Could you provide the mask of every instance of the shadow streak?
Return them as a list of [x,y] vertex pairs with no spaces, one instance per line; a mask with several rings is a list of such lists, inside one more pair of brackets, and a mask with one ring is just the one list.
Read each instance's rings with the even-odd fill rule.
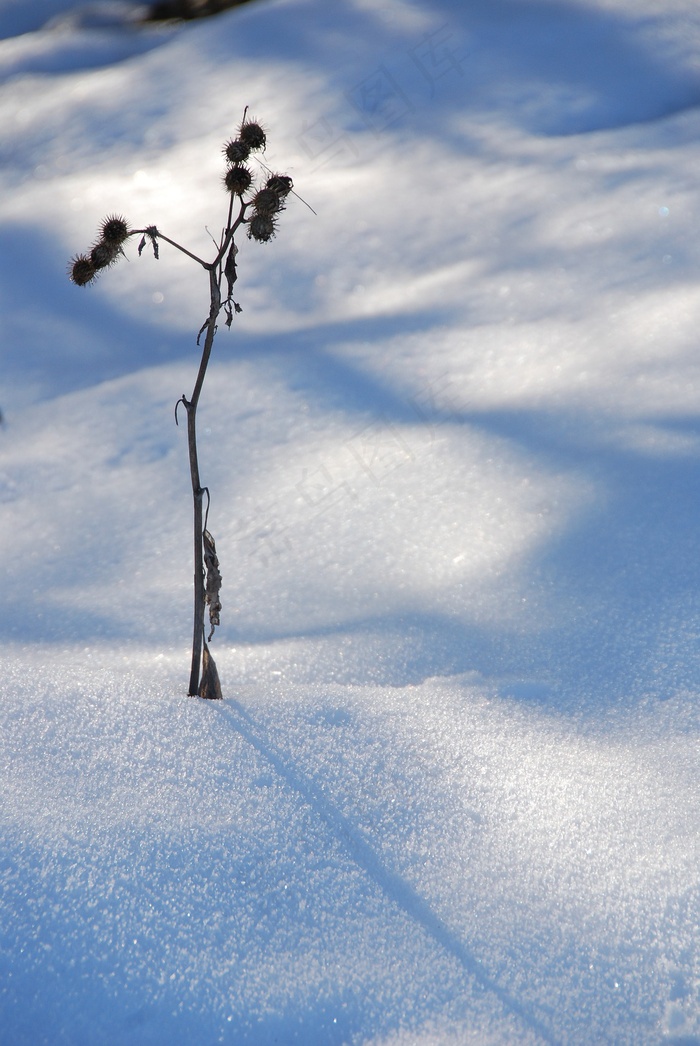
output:
[[216,705],[217,710],[246,741],[268,762],[285,782],[314,812],[328,827],[354,860],[395,906],[421,927],[436,944],[456,959],[466,974],[473,978],[486,990],[494,995],[509,1013],[516,1017],[545,1042],[553,1045],[558,1042],[548,1027],[526,1006],[500,985],[488,972],[483,963],[472,954],[459,938],[420,895],[398,874],[389,868],[359,830],[307,780],[300,775],[277,748],[263,736],[254,719],[241,704],[228,698],[223,706]]

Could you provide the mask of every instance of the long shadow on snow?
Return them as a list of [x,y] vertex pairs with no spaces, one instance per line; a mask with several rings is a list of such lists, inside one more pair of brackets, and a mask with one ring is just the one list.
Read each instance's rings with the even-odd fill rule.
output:
[[545,1023],[514,995],[500,986],[482,963],[431,907],[429,903],[401,876],[390,868],[356,825],[322,794],[321,790],[298,771],[262,732],[259,726],[242,705],[235,701],[228,701],[218,711],[244,739],[248,741],[284,781],[331,831],[336,839],[395,907],[402,911],[427,934],[430,939],[459,962],[465,976],[496,997],[507,1012],[519,1020],[545,1042],[553,1045],[557,1040]]

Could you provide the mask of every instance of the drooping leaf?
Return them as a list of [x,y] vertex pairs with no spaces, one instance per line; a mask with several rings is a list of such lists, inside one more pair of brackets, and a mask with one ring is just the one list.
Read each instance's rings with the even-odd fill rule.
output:
[[211,628],[208,638],[210,641],[216,628],[220,623],[221,604],[219,595],[222,584],[222,578],[219,568],[219,562],[216,552],[215,542],[209,531],[205,529],[203,533],[204,559],[206,574],[205,588],[206,602],[209,607],[209,617]]

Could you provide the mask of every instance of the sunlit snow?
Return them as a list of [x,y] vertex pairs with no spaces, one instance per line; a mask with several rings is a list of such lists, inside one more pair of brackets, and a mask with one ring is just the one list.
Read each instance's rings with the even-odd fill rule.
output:
[[[259,0],[202,22],[138,27],[139,4],[0,0],[0,299],[2,310],[0,465],[2,704],[0,754],[0,1042],[4,1046],[282,1044],[371,1046],[700,1045],[699,638],[700,10],[692,0]],[[200,407],[200,460],[223,577],[223,621],[212,644],[225,701],[187,698],[192,568],[186,435],[173,418],[177,398],[191,391],[200,357],[195,338],[209,307],[206,273],[162,243],[160,261],[131,241],[120,263],[85,290],[66,279],[67,260],[89,247],[104,216],[118,212],[207,256],[226,216],[222,151],[247,106],[268,128],[267,166],[291,174],[296,189],[271,245],[241,237],[234,328],[221,327]]]

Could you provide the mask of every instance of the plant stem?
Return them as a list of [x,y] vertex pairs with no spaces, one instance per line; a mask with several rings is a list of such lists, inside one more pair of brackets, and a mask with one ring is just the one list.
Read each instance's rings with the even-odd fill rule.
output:
[[191,671],[188,692],[190,696],[198,696],[199,689],[206,600],[203,552],[203,504],[204,490],[201,486],[198,459],[196,433],[196,411],[210,357],[217,326],[217,320],[221,305],[221,294],[215,270],[209,269],[211,304],[200,365],[192,396],[188,401],[183,395],[182,401],[187,413],[189,459],[193,499],[194,521],[194,615]]

